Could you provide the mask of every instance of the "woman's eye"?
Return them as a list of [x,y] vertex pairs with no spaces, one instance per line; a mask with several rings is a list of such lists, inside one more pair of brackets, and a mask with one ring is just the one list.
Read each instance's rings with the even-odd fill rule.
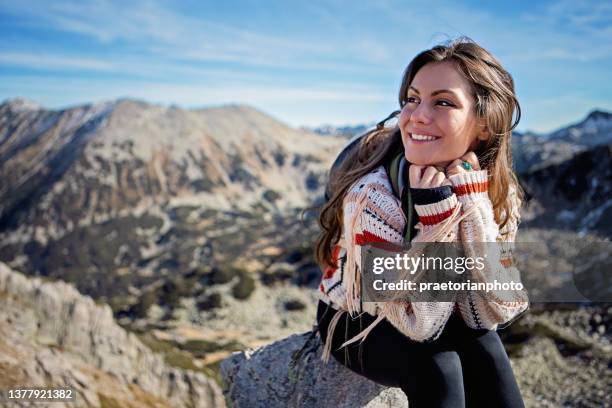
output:
[[418,102],[417,98],[413,97],[407,97],[406,102],[409,103],[416,103]]
[[436,102],[442,106],[455,106],[454,104],[448,101],[444,100],[438,100],[438,102]]

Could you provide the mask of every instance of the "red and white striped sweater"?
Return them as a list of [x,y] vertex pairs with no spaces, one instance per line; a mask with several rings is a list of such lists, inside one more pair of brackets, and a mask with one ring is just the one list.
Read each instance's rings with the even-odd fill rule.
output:
[[[384,167],[380,166],[360,179],[352,185],[343,201],[343,233],[333,252],[334,265],[324,271],[319,290],[319,298],[339,310],[332,320],[323,359],[329,360],[332,333],[341,314],[347,311],[352,315],[365,312],[377,317],[376,321],[359,335],[348,341],[345,345],[364,338],[377,323],[385,318],[410,339],[417,341],[431,341],[438,338],[452,313],[456,310],[470,328],[495,330],[500,325],[508,322],[527,309],[529,305],[525,291],[517,292],[515,300],[501,299],[493,293],[487,297],[471,292],[453,302],[412,302],[400,300],[389,302],[360,302],[359,285],[361,265],[361,248],[368,244],[381,242],[402,245],[406,218],[402,210],[400,201],[394,194]],[[415,210],[419,218],[418,232],[411,242],[424,242],[461,241],[467,255],[474,252],[473,243],[486,242],[500,242],[499,257],[494,256],[487,259],[482,278],[491,283],[496,276],[508,280],[520,281],[520,274],[511,261],[511,252],[519,219],[517,200],[503,231],[500,231],[494,219],[492,204],[488,196],[488,177],[486,169],[457,174],[450,177],[452,188],[436,202],[425,204],[415,204]]]

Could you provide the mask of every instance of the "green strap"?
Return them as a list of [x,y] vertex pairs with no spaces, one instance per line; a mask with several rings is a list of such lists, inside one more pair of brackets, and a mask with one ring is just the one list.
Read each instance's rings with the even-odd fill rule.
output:
[[400,177],[399,171],[401,162],[404,157],[404,152],[403,149],[395,155],[392,160],[385,165],[385,169],[389,178],[394,194],[401,199],[402,208],[407,220],[403,234],[404,238],[404,242],[410,242],[412,235],[413,207],[408,178],[406,178],[407,182],[402,192],[402,196],[400,197],[399,179]]
[[404,189],[402,199],[401,198],[402,205],[402,209],[407,219],[406,224],[404,228],[404,243],[410,243],[412,236],[412,226],[414,214],[414,208],[412,204],[412,198],[410,192],[410,187],[408,182]]
[[392,160],[385,165],[385,169],[389,178],[393,190],[394,196],[399,197],[400,196],[399,187],[399,166],[403,152],[395,155]]

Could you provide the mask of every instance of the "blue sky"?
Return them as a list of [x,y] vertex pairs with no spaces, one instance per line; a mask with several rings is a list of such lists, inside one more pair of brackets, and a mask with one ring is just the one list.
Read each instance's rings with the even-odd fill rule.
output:
[[22,95],[52,108],[133,96],[153,103],[174,104],[189,108],[241,103],[252,105],[291,125],[354,124],[380,120],[397,107],[397,92],[404,67],[419,51],[458,35],[467,35],[495,54],[514,77],[524,114],[518,130],[548,131],[583,118],[593,107],[612,111],[612,3],[607,1],[541,1],[485,2],[427,1],[419,2],[380,0],[368,2],[348,1],[81,1],[20,1],[0,4],[0,100]]

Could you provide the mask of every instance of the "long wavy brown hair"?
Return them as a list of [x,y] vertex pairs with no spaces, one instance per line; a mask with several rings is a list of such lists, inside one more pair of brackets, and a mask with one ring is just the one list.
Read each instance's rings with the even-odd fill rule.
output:
[[[471,84],[477,118],[484,118],[490,133],[488,140],[480,142],[475,151],[482,169],[487,169],[490,177],[488,193],[493,205],[495,219],[501,229],[506,225],[515,205],[515,199],[522,200],[523,193],[512,167],[511,140],[512,131],[518,124],[521,114],[520,105],[515,94],[513,78],[492,54],[467,37],[461,37],[444,44],[435,46],[418,54],[405,69],[399,93],[399,104],[402,109],[407,102],[407,91],[417,72],[428,63],[452,62],[456,68]],[[403,147],[398,126],[385,126],[386,120],[362,137],[360,143],[342,163],[338,170],[330,174],[328,190],[332,192],[330,199],[323,205],[319,217],[320,233],[316,242],[315,255],[320,266],[324,268],[333,264],[332,255],[333,246],[338,242],[342,233],[343,217],[343,199],[348,189],[360,178],[387,161]],[[511,197],[509,191],[515,191],[517,196]],[[399,114],[397,110],[388,119]]]

